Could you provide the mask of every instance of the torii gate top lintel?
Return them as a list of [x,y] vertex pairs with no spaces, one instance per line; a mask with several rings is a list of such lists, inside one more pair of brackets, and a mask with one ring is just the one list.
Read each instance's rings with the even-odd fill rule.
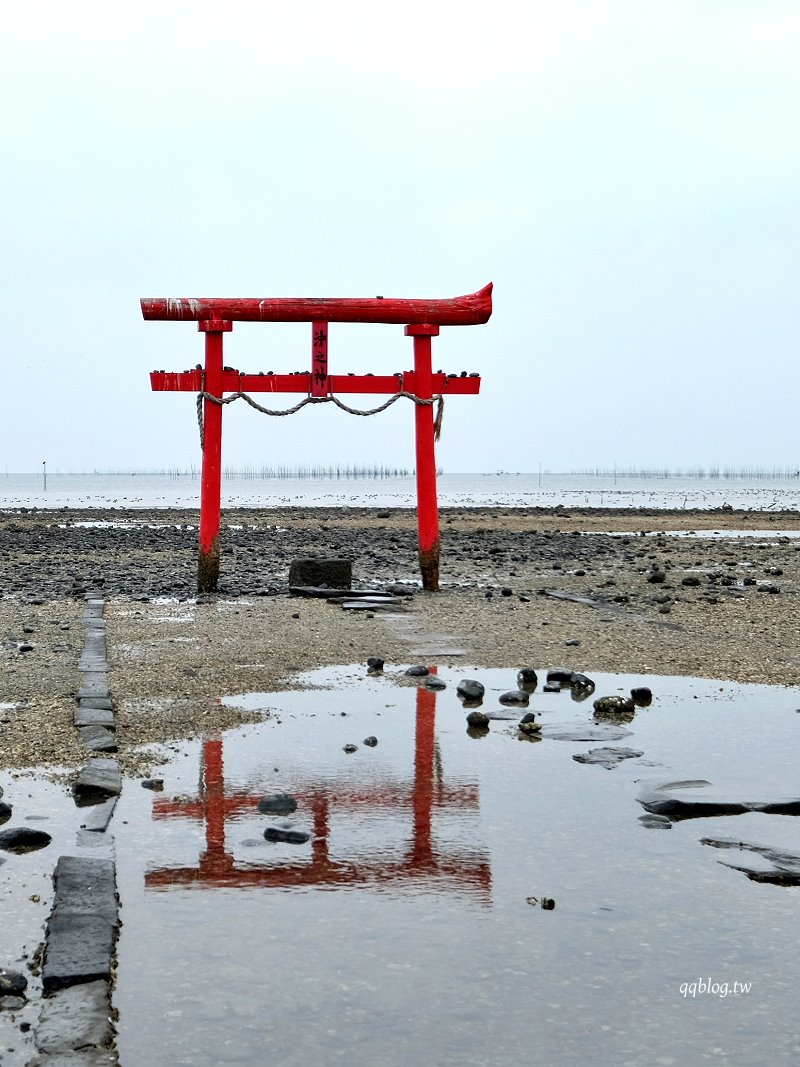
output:
[[311,322],[315,321],[417,325],[479,325],[487,322],[492,312],[492,282],[474,293],[449,299],[398,299],[381,297],[367,298],[141,298],[142,317],[149,321],[192,321]]

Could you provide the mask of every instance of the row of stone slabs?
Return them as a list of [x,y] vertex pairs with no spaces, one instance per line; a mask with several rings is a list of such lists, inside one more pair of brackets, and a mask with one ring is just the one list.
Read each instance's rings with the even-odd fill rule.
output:
[[[111,976],[119,919],[113,839],[107,831],[122,786],[121,775],[116,759],[95,757],[88,759],[73,787],[75,803],[88,811],[78,837],[77,845],[105,845],[106,857],[60,856],[54,871],[54,902],[47,924],[42,978],[44,997],[34,1038],[39,1055],[28,1067],[58,1067],[67,1063],[76,1067],[95,1067],[119,1064],[114,1048],[111,1001]],[[94,752],[117,752],[114,709],[108,685],[107,643],[103,600],[89,594],[84,611],[85,640],[80,662],[81,682],[74,722],[85,745]]]

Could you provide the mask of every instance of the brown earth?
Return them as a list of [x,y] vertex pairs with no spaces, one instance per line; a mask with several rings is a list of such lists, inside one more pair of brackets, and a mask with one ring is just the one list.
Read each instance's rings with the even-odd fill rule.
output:
[[[295,670],[383,657],[389,666],[419,662],[507,668],[568,666],[574,670],[687,675],[785,685],[800,684],[797,611],[800,565],[800,517],[795,513],[489,509],[443,510],[442,592],[416,594],[390,615],[346,612],[323,601],[290,597],[285,591],[289,555],[305,544],[307,554],[353,556],[356,586],[414,580],[414,513],[363,509],[281,509],[227,513],[222,568],[232,592],[199,604],[188,598],[140,599],[115,589],[115,573],[126,568],[152,586],[164,574],[192,582],[195,532],[168,542],[167,530],[197,522],[190,512],[34,513],[0,518],[0,768],[77,766],[87,758],[72,727],[83,639],[83,591],[93,585],[106,601],[110,687],[118,714],[120,758],[129,771],[144,772],[149,762],[136,746],[201,734],[241,722],[245,714],[220,705],[222,695],[290,687]],[[69,525],[96,519],[153,526],[145,539],[130,532],[130,545],[87,529],[74,541]],[[710,538],[675,536],[686,530],[718,531]],[[57,589],[52,575],[59,564],[70,581]],[[741,530],[767,531],[776,537],[735,537]]]

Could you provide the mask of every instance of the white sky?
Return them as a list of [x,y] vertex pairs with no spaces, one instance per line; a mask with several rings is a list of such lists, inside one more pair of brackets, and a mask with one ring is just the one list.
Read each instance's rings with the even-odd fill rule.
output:
[[[569,469],[599,466],[799,466],[797,353],[800,240],[800,5],[794,0],[493,0],[408,0],[404,3],[140,0],[135,4],[56,0],[6,0],[0,46],[3,134],[0,141],[4,411],[0,429],[0,471],[135,469],[199,465],[193,395],[151,393],[148,371],[191,367],[202,359],[202,340],[193,323],[144,323],[137,303],[142,296],[343,296],[452,297],[495,283],[494,315],[487,326],[445,329],[433,343],[434,367],[481,372],[481,396],[449,400],[437,460],[446,471]],[[401,401],[387,415],[357,420],[328,406],[270,420],[237,403],[224,411],[224,463],[231,466],[357,463],[413,467],[412,405]],[[310,361],[310,326],[238,325],[226,339],[225,363],[247,371],[305,369]],[[330,371],[387,373],[412,366],[412,349],[400,326],[331,326]]]

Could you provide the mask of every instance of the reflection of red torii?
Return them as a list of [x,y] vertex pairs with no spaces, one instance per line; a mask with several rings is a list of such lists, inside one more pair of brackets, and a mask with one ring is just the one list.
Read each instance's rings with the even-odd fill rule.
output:
[[[205,334],[205,368],[181,373],[152,372],[151,387],[157,391],[193,391],[203,396],[204,428],[199,539],[198,592],[214,592],[218,584],[221,489],[221,437],[223,393],[238,395],[254,392],[306,393],[306,403],[331,401],[337,394],[409,394],[422,403],[415,403],[417,507],[420,564],[424,589],[438,590],[439,562],[439,533],[432,401],[435,396],[479,393],[480,378],[432,373],[431,338],[438,335],[441,325],[475,325],[487,322],[492,312],[491,284],[473,294],[446,300],[386,299],[382,297],[358,299],[294,299],[142,298],[141,307],[145,320],[198,321],[198,329]],[[311,322],[312,326],[311,372],[292,374],[245,374],[223,366],[223,334],[232,330],[233,321]],[[328,327],[331,322],[405,324],[405,333],[414,338],[414,370],[397,375],[329,375],[328,370]]]
[[472,785],[446,787],[434,785],[435,692],[420,687],[417,692],[416,741],[413,787],[406,791],[393,788],[389,794],[358,789],[343,792],[337,787],[336,804],[351,808],[370,803],[373,809],[410,802],[413,813],[413,833],[410,847],[400,861],[388,862],[383,858],[342,862],[331,860],[328,853],[329,796],[320,789],[294,795],[308,799],[313,814],[314,830],[311,861],[289,863],[279,866],[238,868],[232,855],[225,851],[225,821],[228,816],[245,810],[253,812],[255,796],[242,793],[225,796],[222,740],[204,742],[204,769],[199,800],[188,805],[159,798],[154,801],[154,818],[187,817],[206,821],[206,847],[196,868],[161,868],[146,872],[145,883],[148,888],[200,885],[218,887],[372,886],[409,882],[434,882],[438,888],[476,893],[487,903],[491,881],[491,869],[481,853],[460,853],[448,858],[432,842],[432,811],[475,809],[478,804],[478,790]]

